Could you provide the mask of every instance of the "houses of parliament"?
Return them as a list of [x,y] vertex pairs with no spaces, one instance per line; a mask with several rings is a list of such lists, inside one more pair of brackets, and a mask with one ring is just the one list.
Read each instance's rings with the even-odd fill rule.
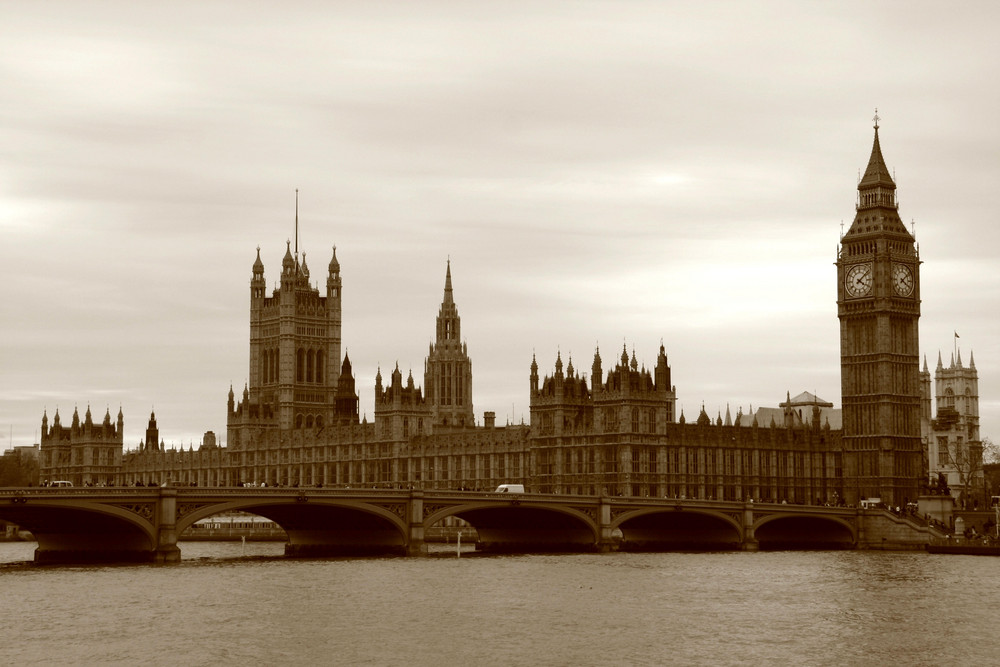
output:
[[789,395],[778,407],[712,418],[703,410],[691,421],[677,411],[677,395],[665,347],[661,344],[648,366],[627,350],[596,351],[587,374],[557,354],[550,371],[540,375],[537,358],[527,364],[531,424],[498,426],[491,411],[477,424],[473,411],[473,371],[453,290],[450,262],[446,267],[443,294],[425,364],[422,386],[396,368],[376,374],[374,420],[359,419],[359,400],[350,359],[342,351],[342,277],[335,247],[325,271],[325,294],[313,285],[310,268],[289,241],[281,266],[280,283],[268,296],[259,248],[251,270],[249,380],[239,394],[229,389],[226,446],[219,446],[209,431],[199,449],[165,449],[153,413],[139,449],[124,451],[122,414],[96,422],[88,409],[82,420],[75,410],[69,427],[42,415],[39,478],[84,484],[157,484],[321,486],[491,490],[501,483],[522,482],[530,492],[785,501],[792,503],[855,503],[876,496],[893,505],[916,499],[928,477],[928,444],[942,441],[928,434],[930,379],[919,367],[920,261],[915,240],[899,217],[894,182],[882,156],[876,119],[873,147],[864,176],[859,180],[855,219],[838,247],[836,295],[841,329],[842,410],[811,394]]

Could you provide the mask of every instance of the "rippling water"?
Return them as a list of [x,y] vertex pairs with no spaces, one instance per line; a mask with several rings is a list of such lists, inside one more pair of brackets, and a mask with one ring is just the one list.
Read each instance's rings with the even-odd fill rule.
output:
[[790,552],[698,554],[607,554],[539,556],[454,556],[453,546],[430,558],[283,560],[281,543],[182,543],[184,562],[174,566],[38,567],[18,562],[30,559],[35,544],[0,544],[0,635],[4,662],[11,664],[185,664],[513,665],[808,664],[995,664],[1000,658],[996,605],[1000,595],[1000,558],[864,552]]

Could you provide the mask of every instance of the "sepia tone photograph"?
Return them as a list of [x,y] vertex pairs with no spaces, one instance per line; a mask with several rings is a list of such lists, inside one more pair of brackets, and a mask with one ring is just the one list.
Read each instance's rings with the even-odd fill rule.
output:
[[995,37],[1000,11],[990,3],[552,2],[19,2],[0,0],[0,262],[8,285],[0,310],[0,630],[10,664],[660,665],[777,664],[991,664],[1000,648],[993,631],[1000,559],[1000,226],[1000,108]]

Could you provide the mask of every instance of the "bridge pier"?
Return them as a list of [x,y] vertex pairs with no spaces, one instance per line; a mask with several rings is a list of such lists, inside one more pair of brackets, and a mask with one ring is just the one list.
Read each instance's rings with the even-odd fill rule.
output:
[[167,487],[161,488],[157,505],[157,524],[156,528],[157,542],[152,561],[159,564],[180,562],[181,558],[180,550],[177,546],[177,532],[176,528],[177,506],[177,489]]
[[407,508],[408,528],[406,551],[406,556],[419,556],[428,554],[424,538],[425,534],[424,517],[424,492],[420,490],[411,490]]
[[618,546],[613,538],[613,530],[611,524],[611,507],[609,499],[606,495],[602,495],[599,500],[597,516],[598,520],[599,535],[596,550],[601,553],[605,553],[616,551]]
[[740,546],[742,551],[755,552],[759,550],[759,543],[755,536],[753,502],[744,502],[743,521],[743,539]]

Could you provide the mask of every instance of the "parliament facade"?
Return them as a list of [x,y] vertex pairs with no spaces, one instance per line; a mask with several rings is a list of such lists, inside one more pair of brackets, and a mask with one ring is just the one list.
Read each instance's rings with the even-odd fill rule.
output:
[[305,256],[286,248],[278,287],[268,297],[259,250],[251,271],[249,380],[239,396],[229,388],[226,446],[218,446],[210,433],[199,449],[165,449],[153,414],[138,450],[123,451],[123,415],[95,424],[89,410],[83,422],[75,412],[71,428],[42,415],[41,479],[66,479],[76,484],[307,485],[438,489],[451,488],[491,490],[501,483],[523,482],[530,492],[840,503],[878,496],[895,505],[915,499],[927,474],[921,430],[922,384],[918,364],[919,264],[915,243],[898,216],[894,184],[882,157],[877,123],[869,165],[859,185],[855,219],[837,254],[837,302],[841,328],[842,411],[808,393],[753,413],[710,417],[703,408],[691,421],[677,411],[677,395],[663,344],[648,367],[626,349],[603,356],[596,350],[587,376],[556,353],[552,371],[540,376],[537,359],[530,360],[530,424],[497,426],[491,412],[478,425],[473,412],[472,365],[461,331],[449,262],[433,341],[426,356],[422,386],[396,368],[375,377],[374,420],[361,419],[351,362],[341,351],[341,275],[335,247],[326,269],[325,294],[313,287]]

